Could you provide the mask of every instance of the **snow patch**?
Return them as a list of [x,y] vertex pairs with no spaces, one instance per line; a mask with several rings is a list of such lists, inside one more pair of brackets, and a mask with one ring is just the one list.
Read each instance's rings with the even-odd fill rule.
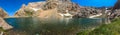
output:
[[92,18],[97,17],[102,15],[102,13],[99,14],[90,16],[89,18]]
[[35,8],[31,8],[35,11],[38,11],[40,9]]

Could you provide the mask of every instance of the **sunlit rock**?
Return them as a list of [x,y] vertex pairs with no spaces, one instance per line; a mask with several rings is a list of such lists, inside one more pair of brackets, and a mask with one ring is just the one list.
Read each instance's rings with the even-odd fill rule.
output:
[[0,9],[0,17],[4,18],[8,17],[8,15],[1,7]]
[[5,20],[0,17],[0,28],[1,26],[4,30],[8,30],[14,28],[8,24],[4,21]]
[[45,2],[33,2],[31,3],[30,3],[27,5],[22,4],[24,5],[13,15],[16,17],[32,17],[38,15],[39,12],[40,14],[39,10],[41,10],[41,8],[44,3]]
[[[72,17],[72,15],[75,15],[79,10],[79,6],[77,4],[70,2],[63,2],[66,1],[71,1],[69,0],[46,0],[46,2],[34,2],[27,4],[29,5],[24,5],[16,12],[14,16],[23,17],[29,16],[27,17],[31,16],[44,17],[46,16],[44,15],[51,16],[50,14],[55,14],[61,16],[61,17],[68,16]],[[47,2],[48,1],[50,2]],[[51,11],[51,12],[50,13],[50,11]],[[49,14],[48,15],[48,13],[49,13]],[[42,14],[42,15],[41,16],[41,14]],[[65,16],[62,16],[63,15]]]

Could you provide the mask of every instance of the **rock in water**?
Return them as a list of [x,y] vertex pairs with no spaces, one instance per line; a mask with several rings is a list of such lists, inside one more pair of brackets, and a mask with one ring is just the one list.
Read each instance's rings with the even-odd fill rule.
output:
[[0,9],[0,17],[4,18],[8,17],[8,15],[1,7]]
[[0,17],[0,28],[1,26],[4,30],[8,30],[13,28],[13,27],[6,23],[3,18]]

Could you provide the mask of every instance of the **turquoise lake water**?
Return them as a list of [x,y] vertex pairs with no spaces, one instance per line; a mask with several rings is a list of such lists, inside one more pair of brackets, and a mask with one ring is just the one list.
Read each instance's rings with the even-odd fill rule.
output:
[[101,18],[88,19],[90,18],[78,18],[74,19],[76,18],[72,19],[74,18],[70,19],[66,18],[60,19],[48,19],[34,18],[30,17],[28,18],[5,18],[5,20],[6,22],[14,27],[12,30],[15,32],[19,32],[17,33],[23,32],[29,35],[32,34],[32,35],[39,34],[47,35],[51,34],[52,35],[56,35],[61,34],[61,35],[65,34],[66,35],[75,34],[82,31],[86,30],[90,30],[99,26],[104,23],[103,21],[105,20]]

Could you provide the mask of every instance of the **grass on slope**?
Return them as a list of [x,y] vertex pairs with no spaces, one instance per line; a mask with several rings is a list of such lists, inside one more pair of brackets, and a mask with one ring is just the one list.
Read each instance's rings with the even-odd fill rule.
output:
[[3,31],[2,27],[0,27],[0,32]]
[[90,30],[78,33],[77,35],[120,35],[120,19],[116,19],[111,22],[113,23],[108,24],[104,24],[100,26],[100,27],[90,31]]

